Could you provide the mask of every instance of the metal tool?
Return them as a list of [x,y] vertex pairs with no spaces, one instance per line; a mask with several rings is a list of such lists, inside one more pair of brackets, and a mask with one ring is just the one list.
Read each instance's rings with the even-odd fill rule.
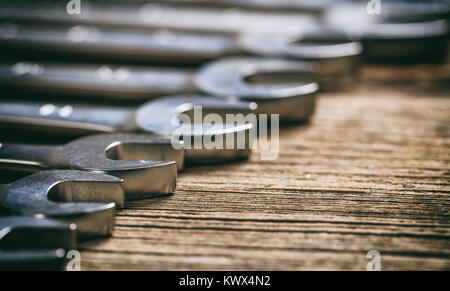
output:
[[[382,4],[378,7],[375,5],[371,6],[364,2],[352,1],[336,4],[331,6],[325,11],[324,16],[325,20],[333,22],[335,24],[354,24],[359,23],[363,25],[369,22],[374,23],[412,23],[448,19],[450,15],[450,3],[446,0],[384,0]],[[338,16],[351,16],[343,19]],[[376,11],[377,7],[381,9]]]
[[268,31],[257,33],[242,34],[238,39],[239,46],[248,52],[267,57],[280,57],[290,59],[300,59],[315,62],[317,65],[317,78],[320,85],[320,89],[336,89],[348,81],[353,81],[362,60],[362,54],[363,50],[361,44],[352,40],[341,33],[341,32],[325,26],[315,26],[309,27],[304,26],[283,30],[285,31]]
[[[367,13],[367,3],[339,3],[326,9],[323,18],[309,18],[302,14],[249,12],[241,9],[212,8],[186,5],[166,5],[155,3],[137,3],[106,3],[88,5],[82,17],[66,15],[65,7],[27,4],[26,8],[13,5],[5,5],[0,13],[0,19],[13,22],[23,21],[63,23],[97,25],[109,25],[117,27],[141,27],[159,29],[189,30],[234,35],[258,33],[266,31],[284,32],[292,27],[302,28],[324,24],[330,25],[334,28],[340,28],[342,38],[333,37],[335,41],[346,42],[350,35],[351,41],[360,41],[364,43],[366,59],[370,61],[391,61],[408,60],[420,61],[432,58],[440,60],[446,55],[447,22],[434,23],[438,19],[449,19],[450,5],[444,1],[434,1],[410,3],[396,0],[383,2],[383,13]],[[19,29],[7,25],[4,31],[4,42],[12,44],[23,37]],[[89,28],[81,28],[87,42],[97,37],[98,33],[89,33]],[[228,47],[233,52],[231,43],[223,37],[222,48]],[[166,35],[176,35],[175,31],[166,33]],[[253,53],[259,49],[250,49]],[[47,38],[41,34],[40,38]],[[216,40],[210,43],[217,44]],[[56,31],[53,35],[59,35]],[[325,45],[322,50],[328,47]]]
[[[201,106],[203,114],[214,112],[222,115],[242,113],[246,114],[252,112],[256,108],[256,104],[195,95],[183,95],[157,99],[146,103],[135,109],[130,108],[106,107],[83,105],[70,105],[59,106],[51,104],[39,103],[9,102],[0,102],[0,122],[3,128],[16,128],[20,127],[29,131],[36,130],[52,132],[59,134],[84,135],[95,133],[130,132],[148,132],[171,137],[171,144],[175,145],[171,135],[181,126],[172,124],[180,114],[184,113],[188,114],[192,113],[195,106]],[[202,147],[185,149],[185,162],[193,164],[203,164],[223,162],[248,157],[251,151],[248,147],[241,149],[236,148],[230,149],[209,149]],[[202,126],[199,136],[195,131],[183,135],[186,142],[194,139],[215,136],[219,136],[225,141],[227,135],[245,135],[249,139],[249,132],[254,124],[223,124],[223,126]],[[67,106],[71,107],[70,114],[61,114]],[[176,170],[173,166],[173,172],[168,177],[176,177]],[[172,157],[176,160],[180,160],[180,157]],[[169,178],[161,178],[163,182]],[[135,166],[135,162],[130,164]],[[138,157],[137,153],[134,157]]]
[[120,203],[125,199],[120,178],[100,173],[74,170],[53,170],[38,172],[25,177],[13,183],[0,186],[0,210],[6,214],[58,219],[69,223],[75,223],[77,227],[78,239],[80,240],[111,235],[114,229],[116,201]]
[[76,225],[72,223],[67,223],[56,220],[48,219],[38,219],[33,217],[17,216],[5,216],[0,218],[0,270],[63,270],[66,262],[65,254],[67,250],[76,249]]
[[206,65],[201,68],[195,79],[195,84],[203,91],[209,94],[226,98],[233,97],[243,101],[256,102],[258,106],[257,113],[272,114],[280,114],[280,121],[296,121],[306,119],[314,113],[316,94],[318,87],[314,76],[315,67],[313,63],[305,62],[296,62],[276,59],[244,58],[227,58]]
[[[199,64],[223,57],[245,53],[265,56],[316,61],[320,64],[320,76],[331,79],[328,83],[336,84],[336,77],[352,75],[358,68],[362,50],[361,45],[344,36],[339,32],[319,26],[308,27],[304,26],[294,31],[290,29],[257,32],[245,33],[237,39],[223,34],[212,34],[181,32],[166,30],[149,30],[77,25],[73,26],[40,24],[22,24],[7,22],[0,25],[0,49],[9,55],[28,56],[41,59],[49,55],[53,58],[70,56],[88,59],[115,61],[122,60],[170,64],[191,63]],[[104,83],[97,81],[98,85],[106,86],[109,79],[113,79],[120,84],[129,84],[128,90],[134,95],[138,94],[146,96],[155,90],[153,85],[144,83],[145,78],[155,82],[164,78],[175,89],[182,84],[192,90],[189,85],[189,79],[163,68],[155,68],[160,74],[152,73],[150,69],[131,70],[123,68],[115,69],[104,66],[98,71]],[[14,71],[19,74],[26,69],[26,64],[18,63]],[[50,65],[48,74],[53,73],[57,78],[58,69]],[[75,80],[86,79],[90,75],[79,75]],[[81,72],[84,67],[72,66],[76,72]],[[339,41],[333,41],[334,33],[339,33]],[[86,90],[81,84],[74,92]],[[114,95],[123,93],[120,89],[109,94]],[[34,70],[39,70],[35,63]],[[46,75],[47,71],[39,72]],[[131,82],[126,82],[129,77]],[[100,76],[94,76],[94,80]]]
[[[333,6],[324,17],[324,22],[337,30],[341,31],[340,35],[362,43],[364,50],[365,60],[372,61],[409,62],[440,61],[445,58],[447,50],[448,23],[444,20],[433,20],[445,16],[439,12],[433,16],[431,3],[421,5],[421,7],[430,7],[430,13],[419,13],[424,9],[414,12],[415,7],[419,7],[412,4],[399,3],[389,6],[389,3],[383,3],[383,10],[387,13],[375,14],[377,13],[369,14],[366,10],[366,5],[356,5],[354,4]],[[411,11],[411,15],[404,12]]]
[[[317,14],[321,14],[325,10],[327,6],[333,4],[333,0],[318,0],[314,1],[302,0],[230,0],[216,0],[212,1],[208,0],[149,0],[134,0],[129,3],[155,3],[169,5],[173,7],[181,7],[208,8],[244,8],[257,11],[286,12],[305,12]],[[121,1],[116,1],[102,1],[109,3],[116,3]],[[98,2],[102,4],[101,0]]]
[[[166,137],[153,134],[101,134],[82,138],[61,146],[49,145],[13,144],[3,143],[0,147],[0,168],[14,170],[35,172],[40,170],[61,169],[75,169],[99,172],[123,178],[123,186],[127,200],[148,198],[152,196],[171,193],[175,192],[177,174],[176,161],[182,169],[184,159],[182,150],[175,150],[172,146],[171,139]],[[124,201],[116,200],[116,207],[124,208]]]
[[97,61],[101,60],[105,61],[133,61],[141,63],[176,63],[197,64],[239,52],[234,43],[234,38],[225,34],[220,34],[185,32],[163,29],[150,29],[117,27],[113,28],[102,26],[31,23],[5,22],[0,24],[0,49],[4,54],[26,56],[39,56],[39,58],[56,58],[67,59],[67,56],[77,57],[85,61],[89,59]]
[[3,88],[21,92],[38,92],[56,95],[60,98],[64,96],[81,96],[102,99],[132,101],[145,101],[152,98],[181,93],[192,93],[197,90],[192,84],[192,77],[194,71],[186,69],[152,67],[124,66],[83,64],[20,62],[16,63],[0,64],[0,83]]
[[104,25],[139,28],[155,28],[187,30],[203,32],[222,33],[236,35],[244,30],[261,29],[268,27],[278,27],[282,29],[295,25],[310,25],[318,22],[315,16],[300,12],[277,13],[270,11],[258,11],[250,9],[234,8],[206,7],[202,8],[185,5],[171,6],[166,4],[118,2],[112,3],[106,1],[102,3],[83,1],[83,12],[79,15],[68,15],[66,8],[67,3],[26,1],[17,2],[11,1],[4,1],[0,15],[0,19],[7,21],[42,21],[61,24],[65,23],[76,24]]
[[[118,67],[87,65],[27,63],[4,64],[0,65],[0,84],[5,90],[12,89],[17,92],[50,92],[54,94],[72,94],[96,97],[126,99],[146,99],[165,95],[195,92],[200,90],[212,95],[219,95],[234,96],[244,99],[249,98],[253,101],[267,101],[269,97],[272,102],[267,106],[262,106],[259,111],[263,113],[280,113],[280,120],[305,119],[312,113],[311,108],[314,104],[308,101],[309,108],[296,107],[305,105],[305,99],[312,101],[318,88],[315,79],[314,64],[297,61],[256,58],[229,58],[212,62],[205,65],[207,69],[203,69],[197,74],[192,71],[176,69],[164,69],[147,67],[143,68],[133,67]],[[255,84],[251,82],[259,77],[268,75],[272,78],[265,78],[265,84]],[[224,93],[224,85],[229,87]],[[220,71],[219,75],[214,71]],[[282,84],[274,83],[274,80]]]

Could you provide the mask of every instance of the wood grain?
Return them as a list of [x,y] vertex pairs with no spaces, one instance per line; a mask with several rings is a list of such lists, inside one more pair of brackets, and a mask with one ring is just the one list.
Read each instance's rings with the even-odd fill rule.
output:
[[406,67],[367,66],[363,69],[359,80],[353,87],[341,92],[321,94],[315,115],[307,125],[290,125],[281,128],[279,159],[271,161],[261,161],[256,151],[249,161],[215,166],[189,168],[180,174],[176,193],[169,197],[130,202],[127,209],[118,212],[116,232],[111,238],[81,244],[82,268],[86,270],[310,270],[366,270],[366,252],[377,249],[381,254],[381,270],[450,270],[450,112],[449,85],[450,76],[448,66],[423,65]]

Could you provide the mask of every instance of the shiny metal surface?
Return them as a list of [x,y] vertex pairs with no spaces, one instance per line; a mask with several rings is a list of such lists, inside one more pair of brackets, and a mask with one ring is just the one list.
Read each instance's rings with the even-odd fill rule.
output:
[[196,88],[192,85],[192,71],[187,69],[164,68],[152,66],[112,65],[88,64],[75,64],[56,62],[15,62],[0,64],[0,85],[5,89],[12,89],[18,92],[55,94],[60,98],[67,96],[81,96],[108,100],[143,101],[157,97],[173,94],[196,92]]
[[448,25],[448,3],[434,9],[435,3],[408,3],[400,1],[396,3],[384,3],[382,14],[369,14],[366,10],[366,5],[350,4],[332,6],[324,16],[324,23],[342,31],[342,35],[349,37],[355,41],[361,42],[364,48],[365,59],[369,61],[418,62],[431,59],[441,60],[445,58],[447,45]]
[[[27,130],[46,130],[61,134],[105,132],[146,132],[162,134],[170,137],[172,131],[168,132],[170,125],[164,122],[172,120],[176,115],[192,109],[195,105],[205,105],[205,112],[213,112],[242,113],[246,114],[254,109],[256,105],[252,103],[231,101],[218,98],[203,96],[199,99],[198,95],[183,95],[157,99],[146,103],[135,109],[111,107],[66,105],[50,105],[57,109],[52,110],[50,114],[42,114],[42,109],[50,104],[14,102],[0,102],[0,122],[2,126],[15,128],[20,127]],[[194,150],[198,153],[192,156],[193,150],[186,150],[185,154],[189,161],[195,163],[206,163],[223,162],[249,155],[250,151],[234,150],[220,149],[203,149]],[[226,134],[248,134],[252,125],[226,125],[226,131],[220,130],[207,133],[213,135],[221,135],[225,141]],[[70,106],[71,114],[63,116],[57,112],[66,106]]]
[[[291,12],[304,12],[320,14],[329,5],[333,4],[333,0],[318,0],[314,1],[304,0],[230,0],[213,0],[215,1],[207,0],[135,0],[130,3],[157,3],[171,5],[175,7],[179,6],[200,7],[198,8],[204,7],[241,8],[247,8],[257,10],[261,10]],[[111,1],[103,1],[108,3],[121,2],[116,0]]]
[[[224,122],[227,114],[232,114],[241,113],[245,115],[254,111],[256,104],[226,100],[198,95],[180,95],[155,100],[147,103],[138,109],[136,115],[136,123],[139,128],[144,131],[153,132],[169,136],[179,129],[179,123],[173,120],[182,113],[187,114],[193,122],[195,118],[192,114],[195,107],[201,106],[202,112],[202,118],[209,113],[219,114]],[[194,123],[188,127],[188,131],[183,133],[185,139],[183,143],[188,141],[193,144],[195,139],[203,140],[206,137],[211,137],[222,136],[223,144],[223,149],[206,149],[203,144],[201,148],[185,148],[185,152],[187,163],[204,164],[222,162],[230,160],[245,158],[250,155],[251,150],[248,146],[244,149],[238,149],[236,146],[231,149],[227,149],[225,144],[227,135],[234,135],[236,141],[238,135],[244,134],[246,139],[245,144],[249,145],[250,131],[255,124],[227,124],[225,123],[219,126],[202,125],[201,130],[196,132]]]
[[[227,98],[232,97],[243,101],[254,102],[258,103],[257,113],[274,114],[280,114],[280,120],[284,121],[301,120],[307,118],[314,113],[315,97],[319,86],[315,82],[314,66],[312,63],[274,59],[248,58],[226,58],[204,65],[196,76],[195,83],[201,90],[209,94]],[[251,79],[260,79],[260,82],[252,82]]]
[[[153,74],[156,78],[144,79],[128,77],[117,83],[113,76],[105,83],[99,73],[105,66],[58,64],[35,64],[36,70],[29,64],[23,68],[25,74],[14,74],[14,67],[19,64],[0,67],[0,83],[30,92],[43,91],[61,94],[65,92],[79,92],[79,88],[83,87],[84,93],[89,96],[102,96],[102,98],[129,100],[133,95],[133,88],[137,88],[142,94],[139,98],[147,99],[151,96],[164,96],[171,93],[184,94],[191,92],[202,91],[213,96],[236,97],[243,101],[258,102],[259,112],[272,113],[279,113],[282,120],[297,120],[306,118],[313,113],[315,96],[317,89],[316,78],[317,66],[311,63],[280,59],[248,58],[226,58],[207,63],[196,74],[192,71],[176,69],[166,69],[161,71],[157,68],[148,67],[141,70],[147,74]],[[133,111],[116,108],[105,108],[89,109],[89,107],[65,105],[58,107],[52,104],[48,105],[49,109],[45,110],[44,105],[20,104],[1,102],[0,113],[0,121],[13,123],[41,124],[54,129],[59,128],[61,133],[68,129],[86,133],[124,131],[134,130]],[[322,73],[328,77],[336,75],[336,68],[342,59],[323,66]],[[105,69],[113,75],[122,70],[128,70],[123,67],[112,71]],[[176,82],[176,76],[183,77],[183,82]],[[156,122],[156,119],[149,119],[149,122]],[[111,95],[107,92],[118,90]],[[115,116],[114,120],[108,116]],[[218,104],[217,110],[222,105]],[[37,73],[29,73],[30,70]],[[134,76],[134,72],[128,76]]]
[[[244,89],[243,95],[248,93],[251,87],[253,91],[265,89],[269,90],[271,95],[274,91],[281,92],[284,98],[294,97],[297,92],[306,90],[304,82],[307,76],[310,80],[315,78],[315,72],[312,66],[289,60],[269,60],[262,58],[226,58],[213,61],[204,65],[209,71],[220,71],[222,74],[214,74],[214,82],[207,82],[208,86],[201,80],[205,79],[205,68],[198,71],[174,68],[99,65],[86,64],[34,63],[20,62],[12,64],[0,64],[0,85],[6,89],[10,88],[16,91],[31,94],[38,92],[45,93],[51,93],[59,98],[75,94],[108,100],[146,100],[167,95],[192,93],[202,91],[212,95],[222,94],[224,84],[232,87],[228,89],[234,92]],[[230,74],[238,73],[236,80],[253,75],[271,74],[271,84],[264,87],[252,86],[247,82],[245,88],[243,86],[244,82],[230,82]],[[120,121],[130,117],[116,109],[115,114]],[[282,84],[288,76],[290,81],[289,90]],[[298,82],[291,82],[292,78],[301,75]],[[101,122],[105,126],[109,126],[113,123]],[[58,110],[47,114],[50,115],[61,112]],[[71,111],[70,116],[81,113]],[[278,98],[283,97],[278,92]],[[65,120],[64,115],[59,120]],[[272,106],[278,106],[275,102]],[[79,120],[85,114],[81,114]]]
[[186,32],[164,29],[155,29],[129,28],[123,27],[117,28],[89,25],[75,25],[31,23],[30,24],[10,21],[0,22],[0,42],[1,50],[15,53],[32,52],[38,55],[42,53],[81,57],[85,59],[124,61],[179,63],[187,63],[196,64],[235,53],[237,49],[234,44],[234,39],[228,35],[220,34]]
[[114,229],[115,219],[115,202],[124,203],[124,194],[120,178],[100,173],[81,171],[54,170],[38,172],[12,183],[0,186],[0,209],[8,213],[20,215],[57,219],[77,226],[78,239],[82,240],[95,237],[101,237],[111,235]]
[[[184,158],[182,150],[174,150],[170,138],[148,134],[101,134],[81,138],[62,146],[51,146],[3,143],[0,149],[0,168],[27,171],[33,171],[47,169],[74,169],[100,172],[123,178],[123,186],[127,200],[145,198],[156,195],[169,194],[176,190],[177,167],[182,170]],[[125,205],[117,200],[116,205],[121,208]]]
[[248,52],[267,57],[278,57],[290,59],[313,61],[317,64],[317,77],[320,84],[320,89],[335,89],[340,81],[354,81],[353,77],[357,72],[362,59],[363,48],[361,44],[353,41],[340,31],[332,28],[323,26],[307,27],[300,27],[292,28],[282,32],[278,31],[244,34],[239,39],[239,45]]
[[369,14],[367,11],[367,3],[346,2],[331,6],[326,10],[323,17],[326,23],[337,25],[348,24],[357,25],[355,24],[365,25],[369,23],[414,23],[431,21],[443,19],[448,19],[450,12],[450,2],[443,0],[416,0],[412,1],[406,0],[388,0],[382,2],[381,9],[381,13],[375,13]]
[[102,3],[84,1],[83,15],[68,15],[66,11],[66,3],[44,3],[33,1],[25,1],[26,5],[18,5],[13,2],[3,5],[0,11],[0,19],[7,21],[43,21],[56,23],[87,24],[141,28],[174,29],[218,33],[224,33],[235,35],[243,30],[262,29],[266,27],[278,27],[283,28],[295,25],[310,25],[318,21],[315,16],[300,12],[278,13],[270,11],[257,11],[253,9],[217,7],[195,7],[187,5],[173,6],[162,3],[141,3],[119,2],[111,3],[106,1]]

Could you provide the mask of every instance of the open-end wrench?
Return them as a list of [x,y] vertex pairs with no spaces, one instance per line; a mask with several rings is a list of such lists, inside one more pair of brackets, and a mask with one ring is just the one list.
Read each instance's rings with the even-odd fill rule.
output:
[[[317,14],[321,14],[325,10],[327,6],[333,4],[333,0],[318,0],[314,1],[304,0],[229,0],[213,0],[215,1],[207,0],[133,0],[128,3],[156,3],[170,5],[175,7],[180,6],[184,6],[204,8],[206,7],[221,8],[246,8],[258,11],[263,10],[282,12],[305,12]],[[121,2],[116,0],[104,1],[103,2],[114,3]],[[101,4],[102,0],[96,0]]]
[[[0,102],[0,122],[3,128],[20,128],[30,131],[36,130],[65,135],[80,136],[95,133],[130,132],[148,132],[163,135],[171,138],[171,144],[174,145],[173,134],[179,127],[171,124],[182,114],[192,115],[196,106],[202,107],[202,113],[207,114],[213,112],[224,116],[228,114],[246,114],[254,112],[255,104],[202,96],[185,95],[156,99],[146,103],[135,109],[115,107],[106,107],[86,105],[68,105],[60,106],[42,103],[6,102]],[[203,146],[199,148],[192,148],[184,150],[186,163],[200,164],[215,163],[245,158],[249,156],[251,148],[219,148],[209,149]],[[195,132],[184,134],[183,138],[190,140],[214,136],[221,137],[224,142],[227,135],[245,135],[246,139],[250,139],[250,134],[253,124],[224,124],[213,127],[204,125],[200,134]],[[181,157],[169,157],[179,161]],[[111,161],[111,166],[117,161]],[[177,173],[174,167],[174,173],[171,177]],[[70,111],[69,115],[64,111]],[[136,165],[133,161],[130,165]]]
[[94,60],[135,61],[141,63],[161,63],[178,64],[182,63],[191,64],[201,63],[228,55],[234,54],[239,51],[235,44],[234,38],[225,34],[220,34],[185,32],[163,29],[148,29],[119,27],[113,28],[104,26],[24,23],[10,21],[0,23],[0,51],[10,55],[29,56],[43,58],[63,58],[68,56]]
[[[147,198],[154,195],[169,194],[175,191],[177,175],[176,161],[181,169],[183,165],[183,151],[174,149],[170,138],[153,134],[99,134],[78,139],[62,146],[48,145],[14,144],[4,143],[0,144],[0,168],[24,171],[33,171],[56,169],[74,169],[100,172],[116,176],[123,179],[123,186],[127,200]],[[116,206],[120,208],[124,207],[123,201],[116,201]]]
[[363,44],[365,60],[372,61],[415,62],[442,60],[447,55],[448,23],[445,19],[449,17],[449,3],[438,4],[429,2],[417,3],[408,3],[404,1],[392,1],[398,3],[383,3],[383,13],[367,13],[366,5],[354,4],[337,5],[328,10],[324,17],[324,22],[341,33],[332,34],[335,40],[352,39]]
[[[312,73],[316,68],[313,63],[281,60],[277,59],[243,58],[227,58],[204,65],[195,76],[195,84],[203,91],[209,94],[226,98],[236,98],[243,101],[254,102],[258,105],[257,113],[270,114],[280,114],[280,121],[296,121],[306,119],[314,113],[316,94],[318,86]],[[302,79],[305,83],[298,83]]]
[[310,27],[300,26],[287,29],[283,31],[267,31],[256,33],[243,33],[238,39],[238,43],[241,48],[247,52],[259,55],[273,58],[278,57],[297,60],[298,59],[310,61],[317,64],[317,79],[320,85],[320,89],[336,89],[343,85],[348,84],[353,81],[358,71],[359,66],[362,60],[363,49],[360,43],[354,41],[340,31],[326,26],[314,26]]
[[[286,33],[289,29],[266,29],[260,32],[242,33],[244,37],[233,37],[223,34],[212,34],[172,31],[165,29],[158,30],[102,27],[103,26],[31,24],[5,22],[0,24],[0,49],[10,56],[25,57],[31,57],[35,59],[50,58],[77,57],[84,60],[91,59],[109,61],[116,61],[120,60],[158,63],[202,63],[227,56],[249,54],[276,57],[283,57],[320,62],[321,74],[335,78],[339,75],[348,75],[348,70],[355,72],[360,63],[355,61],[361,57],[362,50],[360,44],[349,39],[342,38],[338,41],[332,42],[334,30],[316,26],[310,27],[302,26],[302,33],[296,31],[295,35]],[[123,71],[121,77],[126,77]]]
[[95,237],[101,237],[111,235],[114,229],[116,208],[115,202],[123,203],[124,193],[120,178],[100,173],[74,170],[54,170],[38,172],[27,176],[13,183],[0,186],[0,210],[8,215],[18,215],[57,219],[66,222],[76,224],[77,228],[78,239],[83,240]]
[[68,223],[51,219],[40,219],[32,217],[18,216],[5,216],[0,218],[0,270],[63,270],[66,262],[65,251],[75,249],[76,245],[76,225],[72,223]]
[[[62,95],[73,94],[87,96],[128,100],[132,99],[143,100],[154,97],[172,94],[181,94],[198,91],[203,91],[214,96],[223,94],[245,100],[255,102],[259,101],[270,102],[270,106],[262,106],[258,111],[262,113],[280,113],[280,120],[296,120],[306,118],[313,113],[315,96],[318,86],[315,82],[315,65],[309,62],[273,59],[255,58],[230,58],[225,60],[214,61],[205,65],[208,72],[213,68],[221,74],[207,74],[203,68],[197,73],[191,71],[175,69],[161,69],[148,67],[142,68],[124,66],[116,68],[108,66],[61,64],[25,63],[5,64],[0,65],[0,83],[3,89],[12,88],[16,91],[27,92],[31,94],[39,91]],[[261,76],[270,76],[270,78],[261,78],[264,82],[251,82]],[[226,93],[223,86],[229,86]],[[306,102],[309,107],[303,108]]]
[[[422,57],[426,54],[437,54],[442,56],[447,34],[446,25],[436,25],[433,20],[448,19],[450,14],[450,5],[444,1],[423,2],[409,3],[405,1],[393,1],[383,4],[384,13],[368,13],[366,2],[362,5],[351,3],[338,3],[327,8],[323,17],[312,21],[299,21],[298,15],[291,14],[296,16],[295,21],[288,20],[290,15],[284,15],[278,19],[266,15],[255,18],[250,14],[234,9],[215,9],[184,6],[168,6],[155,3],[115,5],[104,3],[100,5],[92,5],[82,17],[69,17],[62,7],[35,7],[31,5],[23,9],[16,9],[5,7],[0,15],[0,19],[13,22],[24,20],[37,21],[50,20],[75,24],[86,24],[99,25],[112,24],[120,26],[146,27],[184,30],[188,29],[219,33],[228,33],[235,36],[243,33],[247,34],[255,32],[273,31],[282,32],[288,31],[293,27],[301,27],[300,32],[305,27],[327,24],[339,30],[340,42],[347,42],[349,35],[353,41],[360,41],[364,43],[365,54],[368,60],[393,60],[397,57],[405,56],[410,58],[413,53]],[[14,39],[16,32],[20,40],[20,30],[13,28],[9,29],[7,24],[5,30],[5,36]],[[319,49],[331,53],[333,46],[326,44],[316,45]],[[250,52],[254,53],[260,50],[251,49]],[[251,46],[259,46],[254,42]],[[332,37],[337,41],[337,36]]]
[[172,6],[159,3],[126,3],[122,2],[110,3],[98,3],[83,1],[83,12],[79,15],[68,15],[65,2],[56,3],[28,1],[22,2],[18,5],[16,1],[2,1],[0,15],[0,19],[10,21],[22,20],[59,23],[106,25],[139,28],[154,28],[175,29],[217,33],[226,33],[234,36],[244,30],[261,29],[268,27],[278,27],[282,29],[295,25],[310,25],[318,22],[315,16],[299,12],[277,13],[270,11],[257,11],[249,9],[210,7],[195,7],[187,5]]

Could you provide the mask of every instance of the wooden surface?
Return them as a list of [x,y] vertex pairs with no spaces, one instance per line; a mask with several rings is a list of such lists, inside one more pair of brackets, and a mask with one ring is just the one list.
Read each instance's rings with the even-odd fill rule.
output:
[[177,190],[173,196],[129,203],[129,208],[118,213],[116,232],[112,238],[85,243],[81,246],[82,270],[231,270],[365,270],[368,262],[366,255],[369,250],[378,250],[381,254],[381,270],[450,270],[450,206],[449,193],[450,127],[449,68],[424,65],[411,67],[365,67],[354,87],[344,92],[321,94],[315,115],[309,124],[281,128],[279,159],[272,161],[260,161],[256,153],[249,161],[218,166],[189,168],[179,175]]

